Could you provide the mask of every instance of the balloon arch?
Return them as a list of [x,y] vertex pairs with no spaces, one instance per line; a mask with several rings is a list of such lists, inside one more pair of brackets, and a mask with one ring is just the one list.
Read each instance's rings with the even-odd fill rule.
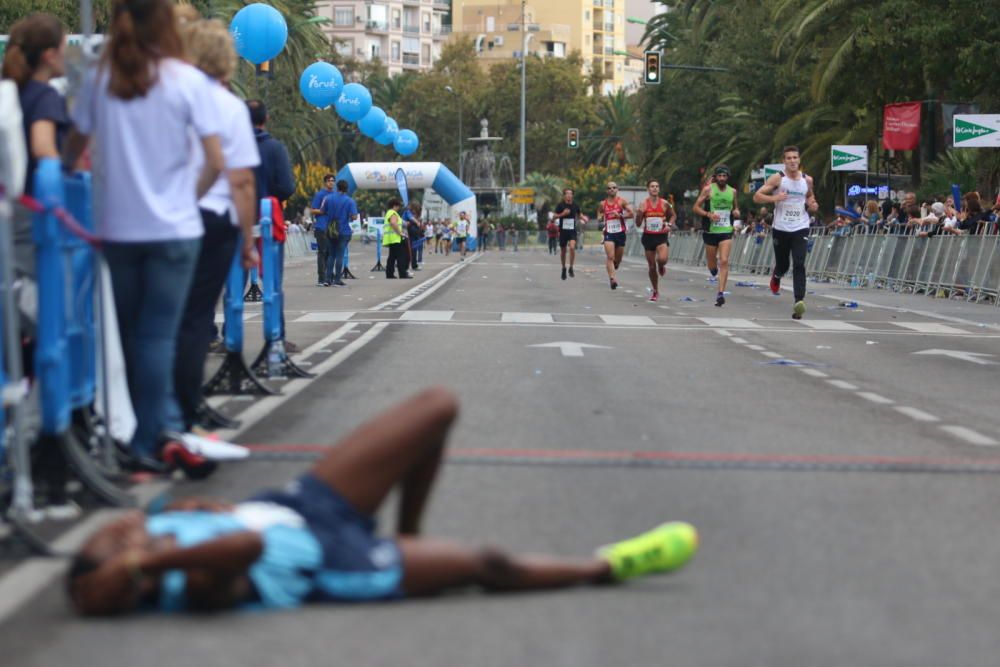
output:
[[470,222],[468,249],[475,249],[477,242],[477,206],[475,194],[444,165],[438,162],[418,162],[406,163],[386,162],[384,163],[351,163],[345,166],[338,172],[337,179],[347,181],[351,193],[358,189],[393,190],[397,188],[395,175],[398,169],[402,168],[406,176],[407,186],[410,190],[425,189],[432,189],[450,205],[450,219],[457,219],[459,212],[467,212]]

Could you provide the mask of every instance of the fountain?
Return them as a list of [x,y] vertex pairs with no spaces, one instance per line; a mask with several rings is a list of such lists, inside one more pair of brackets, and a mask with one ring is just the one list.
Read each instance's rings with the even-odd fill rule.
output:
[[506,192],[515,185],[513,168],[510,158],[506,155],[497,155],[491,147],[501,141],[502,137],[490,136],[487,119],[481,119],[481,134],[477,137],[471,137],[466,140],[473,145],[472,149],[464,151],[461,156],[463,181],[476,193],[481,209],[507,213]]

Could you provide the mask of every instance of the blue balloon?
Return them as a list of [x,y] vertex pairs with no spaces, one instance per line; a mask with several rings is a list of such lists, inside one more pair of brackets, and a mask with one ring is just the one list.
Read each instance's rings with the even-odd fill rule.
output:
[[384,146],[392,145],[398,133],[398,123],[393,119],[387,116],[384,131],[379,136],[375,137],[375,141]]
[[374,138],[384,132],[386,125],[386,113],[379,107],[373,106],[369,111],[358,123],[359,129],[363,135],[370,138]]
[[419,146],[419,141],[417,136],[412,130],[404,129],[399,131],[393,143],[396,150],[401,156],[408,156],[416,152]]
[[341,118],[349,122],[356,122],[362,119],[369,111],[372,105],[372,98],[370,92],[362,85],[358,83],[349,83],[343,87],[340,95],[335,104],[336,111]]
[[334,65],[324,62],[316,62],[305,69],[300,77],[299,85],[301,93],[307,102],[321,109],[334,105],[343,88],[343,77],[339,70]]
[[287,24],[279,11],[268,5],[257,3],[246,6],[237,13],[232,20],[229,28],[234,40],[236,51],[242,57],[255,64],[259,64],[271,60],[282,51],[287,40],[288,32]]

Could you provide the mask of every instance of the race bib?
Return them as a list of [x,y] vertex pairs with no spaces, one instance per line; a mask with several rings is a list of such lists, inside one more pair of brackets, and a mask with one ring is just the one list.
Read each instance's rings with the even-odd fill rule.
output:
[[456,228],[458,235],[462,236],[466,235],[468,225],[464,222],[459,222]]
[[791,223],[798,223],[802,218],[804,214],[804,211],[798,208],[785,208],[782,217],[784,221]]
[[619,219],[611,219],[607,221],[605,231],[609,234],[619,233],[623,231],[622,221]]
[[660,232],[663,230],[664,222],[663,218],[657,217],[647,217],[645,220],[646,232]]
[[576,222],[574,218],[562,218],[562,230],[575,230]]
[[718,211],[712,211],[720,218],[715,224],[719,226],[731,226],[731,211],[723,210]]

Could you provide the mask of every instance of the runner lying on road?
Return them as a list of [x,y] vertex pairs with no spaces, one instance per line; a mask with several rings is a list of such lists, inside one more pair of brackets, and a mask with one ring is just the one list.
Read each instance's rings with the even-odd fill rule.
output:
[[[493,547],[472,547],[420,535],[420,523],[444,452],[446,436],[458,410],[456,398],[444,389],[430,389],[360,426],[333,447],[312,469],[282,490],[261,492],[243,503],[231,505],[212,500],[188,499],[171,504],[164,513],[146,516],[136,511],[98,530],[75,557],[68,576],[68,592],[75,610],[86,615],[120,614],[142,608],[172,611],[185,609],[210,610],[238,607],[289,608],[307,602],[386,600],[429,595],[457,587],[476,585],[491,591],[542,589],[617,582],[644,574],[675,570],[688,562],[698,548],[697,531],[687,523],[668,523],[641,535],[600,549],[595,557],[577,559],[509,554]],[[376,511],[396,484],[401,490],[396,539],[385,539],[374,536]]]

